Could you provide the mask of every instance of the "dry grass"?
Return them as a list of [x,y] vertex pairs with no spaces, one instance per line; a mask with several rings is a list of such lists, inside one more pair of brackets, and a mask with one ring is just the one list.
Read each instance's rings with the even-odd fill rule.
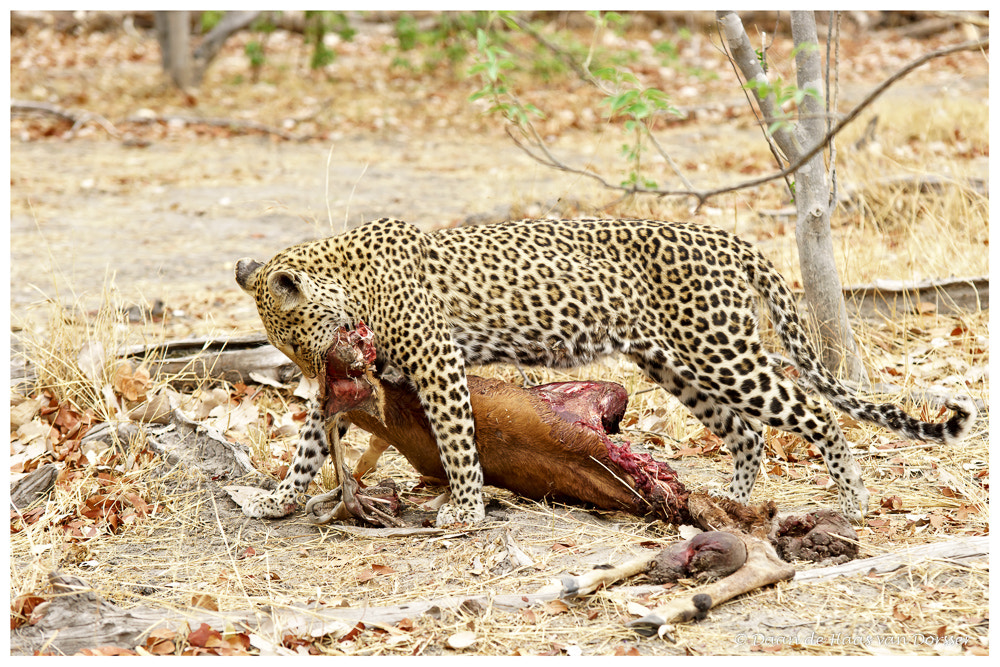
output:
[[[65,516],[77,516],[98,487],[95,465],[55,491],[34,523],[12,535],[12,601],[23,595],[45,594],[47,573],[56,569],[83,577],[106,599],[122,606],[145,605],[183,616],[196,596],[208,590],[220,611],[291,606],[309,599],[358,607],[383,607],[426,599],[532,592],[563,571],[578,572],[598,563],[624,561],[646,550],[642,543],[664,544],[677,538],[673,530],[632,517],[523,501],[491,488],[487,495],[509,512],[509,520],[446,538],[367,539],[309,525],[298,517],[280,522],[246,521],[199,471],[176,469],[166,477],[157,459],[148,456],[116,477],[118,494],[136,493],[159,508],[113,534],[105,531],[90,539],[73,539],[62,532]],[[643,654],[742,653],[762,649],[751,642],[779,642],[781,653],[871,655],[881,651],[930,654],[954,650],[918,637],[936,637],[939,628],[974,643],[985,641],[979,620],[988,615],[987,569],[923,562],[891,576],[804,585],[789,583],[750,595],[716,611],[706,622],[674,629],[675,643],[638,639],[624,624],[634,617],[633,604],[655,606],[655,598],[672,592],[636,595],[615,587],[583,601],[513,613],[488,608],[472,613],[445,613],[439,620],[422,614],[399,627],[366,630],[341,641],[329,636],[312,644],[315,650],[338,655],[423,654],[455,653],[445,642],[457,632],[473,631],[477,641],[466,650],[482,654],[584,653],[604,656],[635,648]],[[872,515],[859,532],[863,555],[875,555],[907,546],[988,533],[988,492],[976,475],[988,469],[987,413],[965,447],[947,449],[896,440],[884,430],[856,423],[844,423],[872,492]],[[909,358],[909,367],[889,378],[905,390],[928,385],[985,363],[985,352],[965,349],[988,335],[986,314],[965,317],[946,347],[929,348],[937,334],[956,329],[956,320],[939,316],[914,316],[865,328],[862,335],[870,368],[892,368]],[[630,364],[613,360],[568,373],[529,369],[532,383],[590,376],[618,380],[632,393],[625,434],[633,443],[647,443],[657,457],[674,456],[677,448],[706,441],[703,429],[661,391],[651,389]],[[801,443],[772,431],[767,439],[773,444],[754,492],[754,500],[774,499],[783,510],[836,505],[820,459]],[[691,487],[721,486],[730,475],[730,458],[723,452],[672,460]],[[392,477],[406,490],[419,481],[402,458],[390,453],[372,479]],[[261,413],[296,409],[297,401],[277,391],[260,400]],[[533,558],[534,566],[510,569],[506,542],[509,538]],[[847,637],[874,637],[874,641],[908,641],[907,645],[887,648],[848,642]],[[964,391],[987,401],[988,380],[983,376]],[[521,379],[516,368],[479,369],[515,382]],[[940,417],[919,404],[905,407],[924,418]],[[88,396],[78,375],[72,372],[68,384]],[[141,440],[127,444],[132,460],[145,446]],[[359,450],[365,439],[352,431],[347,442]],[[934,366],[931,375],[920,372],[919,358]],[[844,638],[817,643],[816,636]]]

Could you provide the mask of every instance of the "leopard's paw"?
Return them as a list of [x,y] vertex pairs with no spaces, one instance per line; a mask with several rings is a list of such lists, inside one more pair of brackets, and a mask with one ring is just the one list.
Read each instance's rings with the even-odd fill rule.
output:
[[482,522],[485,518],[485,508],[481,499],[477,499],[477,501],[469,506],[460,506],[452,502],[447,503],[440,507],[436,519],[436,526],[440,528],[456,525],[462,525],[471,526]]
[[258,489],[259,493],[251,496],[242,506],[243,514],[253,518],[280,518],[295,512],[297,505],[294,499],[287,497],[283,494],[271,493]]
[[861,484],[857,489],[848,489],[839,493],[839,499],[842,515],[855,524],[862,524],[868,512],[869,504],[869,491]]

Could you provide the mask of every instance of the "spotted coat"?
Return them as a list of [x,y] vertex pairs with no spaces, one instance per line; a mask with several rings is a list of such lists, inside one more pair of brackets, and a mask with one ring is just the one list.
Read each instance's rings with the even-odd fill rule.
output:
[[[759,471],[763,447],[761,423],[799,435],[819,449],[837,489],[843,512],[856,521],[866,512],[869,494],[833,413],[819,395],[854,418],[880,424],[909,438],[946,443],[961,441],[973,423],[976,409],[968,398],[948,401],[954,415],[946,423],[921,423],[893,404],[870,404],[855,397],[823,366],[805,333],[788,288],[772,264],[751,245],[720,229],[696,224],[640,220],[529,220],[424,233],[401,221],[382,219],[333,237],[290,247],[264,264],[240,259],[236,280],[255,300],[270,341],[299,365],[307,376],[320,375],[336,329],[363,321],[375,332],[380,361],[396,366],[415,386],[433,429],[452,492],[452,502],[439,510],[438,525],[483,520],[482,481],[465,372],[466,365],[502,362],[553,367],[574,367],[611,354],[622,354],[683,403],[708,428],[724,440],[735,460],[730,492],[738,500],[747,501]],[[277,490],[246,509],[253,516],[281,516],[294,506],[295,493],[304,491],[327,454],[327,438],[338,438],[343,428],[323,424],[323,416],[313,408],[290,473]],[[756,294],[762,297],[775,330],[798,370],[798,383],[763,348],[758,329]]]

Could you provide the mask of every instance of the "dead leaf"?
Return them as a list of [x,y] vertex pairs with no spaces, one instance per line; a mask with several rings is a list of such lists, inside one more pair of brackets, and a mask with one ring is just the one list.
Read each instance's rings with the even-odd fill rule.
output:
[[173,655],[176,651],[176,645],[171,639],[164,639],[154,638],[150,637],[147,641],[145,648],[148,652],[154,655]]
[[339,641],[353,641],[365,628],[364,623],[358,622],[339,638]]
[[963,521],[971,514],[977,514],[980,512],[980,508],[970,505],[966,504],[962,504],[960,508],[955,512],[955,518],[959,521]]
[[145,400],[147,393],[152,386],[152,382],[148,371],[141,364],[134,372],[130,363],[126,362],[117,367],[112,380],[112,384],[116,392],[130,402]]
[[148,423],[169,424],[172,410],[169,399],[164,393],[156,393],[147,400],[129,411],[128,416],[130,420]]
[[363,583],[382,575],[394,574],[396,571],[389,566],[376,564],[374,564],[361,570],[356,574],[356,579],[359,583]]
[[26,623],[32,615],[33,611],[45,602],[45,598],[35,595],[23,594],[14,599],[11,605],[11,629]]
[[476,643],[477,639],[476,633],[471,631],[460,631],[448,637],[447,642],[448,646],[454,649],[464,649],[469,647]]
[[77,364],[87,378],[95,386],[102,384],[102,377],[107,359],[107,355],[104,346],[101,342],[93,341],[88,341],[83,344],[77,358]]
[[559,599],[546,602],[542,605],[545,612],[551,615],[556,615],[568,612],[569,608],[567,604]]
[[113,646],[104,646],[92,649],[83,649],[75,655],[94,656],[120,656],[124,655],[131,656],[138,655],[134,650]]
[[42,420],[36,419],[21,426],[16,432],[17,439],[26,447],[30,445],[39,443],[50,451],[53,443],[57,442],[59,438],[59,434],[57,430]]
[[28,399],[11,408],[10,412],[11,426],[11,430],[17,430],[22,426],[32,421],[39,412],[41,408],[41,401],[38,399]]
[[216,647],[222,645],[222,640],[221,635],[218,631],[213,629],[207,623],[202,623],[198,629],[190,632],[187,638],[189,645],[196,647]]
[[690,456],[696,456],[701,455],[704,451],[702,447],[678,447],[673,453],[673,455],[668,457],[673,459]]
[[891,512],[898,512],[903,511],[903,500],[898,496],[890,496],[882,500],[880,504],[881,507]]
[[218,611],[219,609],[216,598],[210,594],[204,593],[197,593],[192,596],[191,605],[193,607],[204,609],[211,611]]
[[245,433],[248,426],[257,424],[259,420],[259,412],[252,399],[247,397],[234,407],[230,408],[228,403],[215,407],[208,415],[213,418],[208,424],[227,434],[234,434]]

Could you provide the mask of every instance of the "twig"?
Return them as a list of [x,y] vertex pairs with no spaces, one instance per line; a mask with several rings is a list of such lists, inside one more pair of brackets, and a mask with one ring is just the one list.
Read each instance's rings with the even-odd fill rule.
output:
[[189,116],[173,114],[168,115],[148,116],[131,116],[125,119],[125,122],[142,124],[148,124],[160,122],[165,123],[173,121],[193,125],[206,125],[210,126],[253,130],[275,135],[287,140],[300,142],[310,140],[312,135],[296,135],[276,127],[252,120]]
[[533,159],[546,166],[562,171],[588,177],[600,183],[603,187],[630,195],[637,194],[655,195],[659,197],[672,196],[694,197],[699,208],[711,198],[723,194],[755,187],[793,174],[817,153],[824,149],[833,138],[855,119],[892,85],[914,70],[932,60],[961,51],[982,49],[989,45],[989,36],[978,40],[967,41],[931,52],[910,62],[878,85],[837,123],[811,148],[803,151],[799,157],[786,168],[768,175],[725,186],[702,190],[690,189],[676,190],[617,185],[612,184],[596,173],[568,165],[554,156],[538,135],[531,124],[518,127],[533,146],[528,148],[528,142],[516,138],[508,128],[507,133],[518,147]]
[[71,137],[79,128],[88,122],[93,121],[100,125],[106,132],[116,139],[121,138],[121,134],[113,124],[101,115],[86,111],[74,111],[43,102],[20,100],[11,100],[10,108],[12,115],[17,113],[24,114],[35,113],[55,116],[74,123],[68,133]]

